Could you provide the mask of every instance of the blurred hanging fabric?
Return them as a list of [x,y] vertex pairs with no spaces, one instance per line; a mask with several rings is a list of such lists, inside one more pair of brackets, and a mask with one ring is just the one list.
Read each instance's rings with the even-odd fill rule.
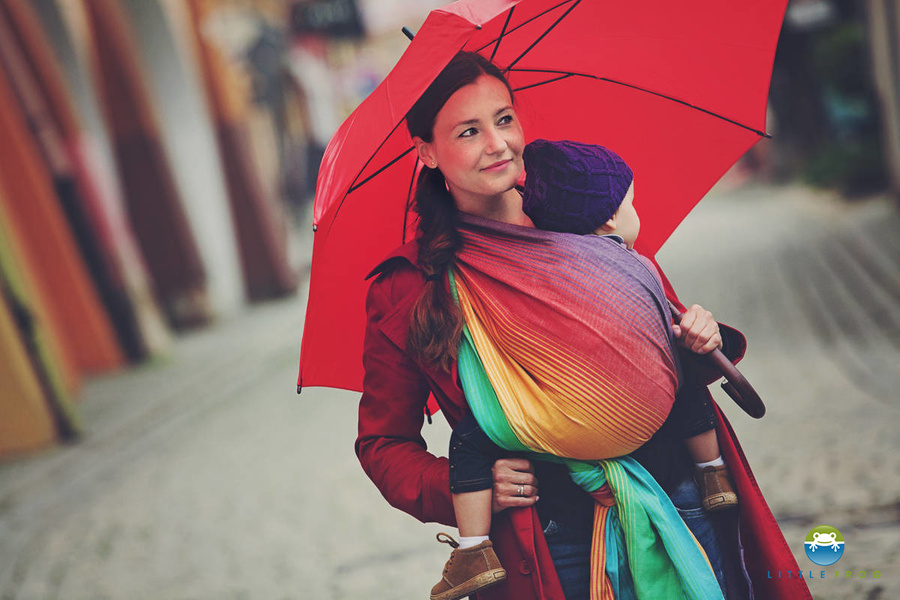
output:
[[[71,402],[71,391],[78,386],[77,376],[72,367],[62,359],[58,341],[45,324],[49,322],[48,312],[24,263],[22,249],[9,225],[4,204],[0,201],[0,414],[0,458],[46,446],[57,439],[73,440],[80,434],[80,427],[76,411]],[[0,187],[0,200],[6,195]]]
[[[3,0],[0,12],[0,27],[7,42],[2,44],[4,60],[17,74],[13,83],[31,122],[37,129],[36,139],[52,175],[58,199],[66,214],[81,251],[114,327],[121,347],[129,360],[135,362],[162,351],[166,345],[165,326],[153,298],[145,267],[140,259],[127,260],[136,254],[131,241],[133,234],[121,215],[108,208],[119,199],[103,199],[104,187],[99,173],[100,163],[90,159],[90,148],[61,70],[52,51],[52,46],[30,4],[22,0]],[[123,230],[125,235],[114,233]]]
[[225,171],[220,160],[216,132],[203,89],[203,81],[193,43],[188,11],[184,2],[167,2],[139,0],[120,0],[145,82],[163,150],[188,224],[192,232],[206,276],[206,290],[211,310],[216,317],[231,317],[245,305],[244,286],[234,225],[229,206]]
[[88,53],[94,66],[115,152],[118,169],[131,222],[152,277],[158,298],[170,322],[177,327],[197,326],[208,322],[213,316],[207,289],[207,275],[164,151],[149,91],[123,7],[117,0],[83,0],[86,16]]
[[25,348],[20,339],[14,312],[3,294],[0,298],[0,409],[5,417],[0,421],[0,457],[46,446],[55,438],[52,420],[45,406],[44,395]]
[[[4,144],[0,144],[0,180],[6,192],[2,199],[10,217],[11,227],[22,243],[29,262],[28,269],[34,273],[40,293],[49,308],[50,326],[61,338],[67,360],[83,373],[96,373],[118,368],[123,364],[124,358],[113,328],[81,255],[75,238],[58,201],[51,173],[29,126],[28,118],[10,84],[11,76],[4,67],[0,73],[0,131],[4,132]],[[59,155],[54,154],[51,160],[63,160]]]
[[231,212],[235,225],[247,295],[250,300],[260,300],[282,296],[296,290],[297,280],[288,263],[286,246],[285,231],[279,224],[282,220],[280,205],[268,198],[253,159],[250,137],[246,122],[248,109],[246,99],[241,96],[232,67],[219,50],[204,35],[204,22],[214,8],[214,3],[207,0],[188,0],[192,35],[205,85],[204,89],[215,123],[219,151],[226,175]]

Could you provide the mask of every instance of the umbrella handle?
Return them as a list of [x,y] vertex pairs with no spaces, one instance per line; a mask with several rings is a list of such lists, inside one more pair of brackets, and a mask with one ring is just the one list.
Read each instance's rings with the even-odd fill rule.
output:
[[[705,356],[718,371],[725,377],[726,381],[721,384],[722,389],[734,400],[737,405],[753,418],[759,419],[765,415],[766,408],[761,398],[752,386],[737,368],[724,354],[720,349],[716,348]],[[679,323],[683,314],[669,301],[669,305],[675,324]]]

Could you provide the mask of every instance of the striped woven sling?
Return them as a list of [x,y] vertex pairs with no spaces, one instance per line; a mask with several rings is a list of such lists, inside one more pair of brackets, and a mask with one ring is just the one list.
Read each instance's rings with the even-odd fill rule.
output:
[[463,215],[460,230],[465,242],[450,277],[451,290],[462,311],[465,323],[457,360],[464,393],[479,424],[497,445],[511,451],[533,453],[537,458],[565,463],[574,481],[595,498],[594,539],[591,556],[591,599],[710,599],[723,597],[704,553],[667,496],[649,473],[628,454],[645,443],[662,424],[672,406],[677,385],[674,346],[663,289],[652,264],[612,238],[546,232]]

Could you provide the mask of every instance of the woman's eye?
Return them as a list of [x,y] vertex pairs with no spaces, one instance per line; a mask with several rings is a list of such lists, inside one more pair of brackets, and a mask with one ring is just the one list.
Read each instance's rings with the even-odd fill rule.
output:
[[474,135],[477,133],[477,129],[473,128],[468,128],[461,133],[459,137],[470,137]]
[[505,125],[510,123],[514,120],[513,119],[512,115],[505,115],[499,119],[498,124],[499,125]]

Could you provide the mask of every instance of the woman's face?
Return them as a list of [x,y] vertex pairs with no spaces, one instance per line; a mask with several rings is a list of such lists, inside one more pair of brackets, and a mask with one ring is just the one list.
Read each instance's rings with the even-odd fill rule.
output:
[[440,169],[459,208],[467,212],[476,212],[488,202],[498,200],[505,193],[513,189],[524,168],[522,156],[524,145],[524,135],[506,86],[494,76],[482,75],[475,82],[456,91],[438,113],[434,125],[432,143],[425,142],[419,138],[414,139],[420,156],[427,167]]

